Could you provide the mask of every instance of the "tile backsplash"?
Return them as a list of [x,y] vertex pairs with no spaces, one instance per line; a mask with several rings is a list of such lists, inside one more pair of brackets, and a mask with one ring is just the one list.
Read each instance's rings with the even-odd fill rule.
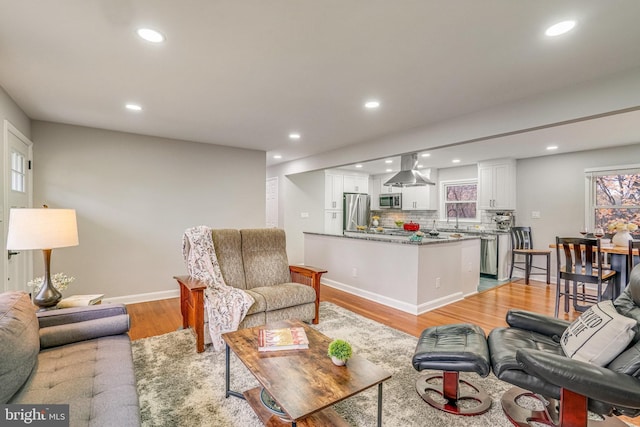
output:
[[[448,222],[445,220],[440,220],[438,211],[405,211],[394,209],[386,209],[382,210],[371,210],[371,216],[375,215],[380,217],[379,222],[379,226],[387,228],[396,228],[395,221],[400,220],[404,222],[412,222],[420,224],[420,228],[428,230],[433,227],[433,221],[436,220],[437,228],[451,228],[455,226],[455,218],[451,218]],[[497,224],[492,220],[493,212],[481,210],[481,220],[479,225],[477,222],[471,222],[459,221],[459,225],[463,227],[481,225],[488,229],[495,229]]]

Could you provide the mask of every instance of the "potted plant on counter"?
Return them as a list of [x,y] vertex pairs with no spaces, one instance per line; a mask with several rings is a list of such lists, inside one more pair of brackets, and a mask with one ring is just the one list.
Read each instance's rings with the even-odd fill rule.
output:
[[352,348],[350,344],[346,341],[340,339],[336,339],[331,342],[328,348],[328,354],[331,358],[333,363],[338,366],[343,366],[351,358],[352,354]]

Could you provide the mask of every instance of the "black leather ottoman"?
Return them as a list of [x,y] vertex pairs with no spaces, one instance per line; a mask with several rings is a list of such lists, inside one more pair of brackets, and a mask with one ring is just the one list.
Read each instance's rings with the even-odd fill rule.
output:
[[[488,348],[484,331],[476,325],[468,324],[452,324],[425,329],[420,336],[412,361],[414,368],[419,371],[427,369],[444,371],[441,373],[423,375],[416,381],[416,390],[423,400],[435,408],[458,415],[477,415],[485,412],[491,407],[491,399],[482,388],[467,380],[459,378],[459,372],[474,372],[483,377],[489,375],[491,368]],[[463,400],[472,400],[478,402],[477,405],[462,408],[458,404]],[[444,398],[444,403],[437,401],[431,397],[429,393],[436,393]],[[472,393],[461,390],[459,382],[464,384],[473,389]],[[442,383],[434,383],[436,378],[442,378]]]

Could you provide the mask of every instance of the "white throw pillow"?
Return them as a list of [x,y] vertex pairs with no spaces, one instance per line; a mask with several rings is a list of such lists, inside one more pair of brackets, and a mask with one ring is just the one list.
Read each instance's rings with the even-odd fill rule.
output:
[[561,338],[561,345],[564,352],[568,357],[600,366],[605,366],[623,351],[634,337],[638,321],[619,314],[611,301],[607,300],[594,305],[587,310],[566,329]]

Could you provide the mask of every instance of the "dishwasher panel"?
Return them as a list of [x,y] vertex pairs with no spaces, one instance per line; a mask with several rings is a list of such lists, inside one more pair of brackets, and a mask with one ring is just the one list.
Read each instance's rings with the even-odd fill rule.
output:
[[482,235],[481,239],[480,274],[490,276],[497,278],[498,270],[498,240],[496,235]]

